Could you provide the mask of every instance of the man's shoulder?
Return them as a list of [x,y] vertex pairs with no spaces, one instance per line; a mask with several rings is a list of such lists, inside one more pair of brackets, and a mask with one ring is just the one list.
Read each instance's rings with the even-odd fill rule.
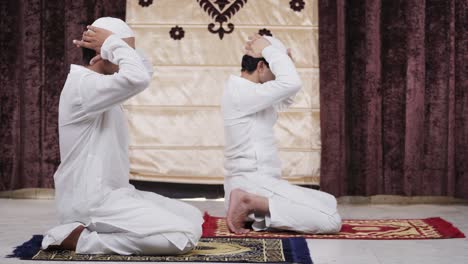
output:
[[75,64],[71,64],[70,66],[69,75],[73,76],[78,75],[78,76],[83,75],[90,75],[88,74],[95,75],[103,75],[103,74],[96,72],[84,66]]
[[103,74],[91,70],[83,66],[74,64],[70,64],[70,70],[65,81],[64,86],[62,90],[62,94],[67,93],[72,93],[72,94],[76,92],[82,81],[82,78],[86,77],[88,78],[92,76],[99,76]]

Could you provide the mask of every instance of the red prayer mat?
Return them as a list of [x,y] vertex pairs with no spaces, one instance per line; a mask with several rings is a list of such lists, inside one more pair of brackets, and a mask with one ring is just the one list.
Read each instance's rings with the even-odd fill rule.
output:
[[204,217],[205,221],[203,225],[203,237],[234,237],[257,238],[282,238],[301,237],[311,239],[358,239],[381,240],[427,239],[465,238],[464,234],[450,223],[439,217],[420,219],[389,219],[343,220],[342,230],[336,234],[327,235],[323,234],[304,234],[286,231],[277,231],[279,232],[265,231],[258,232],[252,231],[243,235],[238,235],[230,232],[227,226],[225,218],[211,216],[205,212]]

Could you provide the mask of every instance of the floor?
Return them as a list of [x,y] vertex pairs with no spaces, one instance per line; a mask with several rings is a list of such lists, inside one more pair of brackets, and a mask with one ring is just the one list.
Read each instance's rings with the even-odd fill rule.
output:
[[[356,240],[307,240],[314,263],[344,263],[349,264],[356,263],[363,264],[374,263],[381,264],[422,263],[426,264],[437,263],[468,263],[468,239],[427,240],[374,241]],[[0,263],[58,263],[56,262],[23,261],[4,257],[11,252],[13,247],[18,245],[29,239],[34,234],[40,234],[55,224],[54,204],[52,200],[28,200],[0,199]],[[349,205],[345,204],[338,206],[343,218],[353,219],[366,218],[422,218],[439,216],[451,222],[468,236],[468,205]],[[215,216],[224,216],[223,201],[208,200],[191,200],[185,201]]]

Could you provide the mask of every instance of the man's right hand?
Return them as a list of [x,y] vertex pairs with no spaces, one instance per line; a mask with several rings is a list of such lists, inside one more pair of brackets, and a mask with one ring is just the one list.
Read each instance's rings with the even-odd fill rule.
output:
[[258,34],[254,35],[249,37],[249,41],[247,42],[245,47],[246,51],[246,54],[253,57],[258,58],[262,57],[262,53],[263,49],[272,44],[265,38]]
[[100,50],[104,42],[109,36],[113,34],[111,31],[105,29],[92,26],[87,26],[88,30],[83,33],[82,40],[73,40],[73,43],[79,47],[82,47],[95,50],[98,53],[100,53]]

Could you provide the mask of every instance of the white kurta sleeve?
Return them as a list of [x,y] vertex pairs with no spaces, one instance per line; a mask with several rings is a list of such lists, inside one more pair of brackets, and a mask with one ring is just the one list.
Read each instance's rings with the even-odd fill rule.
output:
[[154,71],[153,66],[151,61],[148,57],[143,51],[139,49],[135,49],[140,58],[141,61],[145,68],[147,73],[149,74],[150,79],[152,78]]
[[294,102],[294,96],[292,96],[280,102],[279,103],[274,105],[276,111],[284,111],[291,106]]
[[262,54],[267,61],[272,72],[276,76],[275,80],[269,81],[262,84],[257,84],[253,87],[238,87],[235,101],[239,111],[250,114],[254,113],[278,104],[284,100],[293,96],[301,89],[302,84],[293,62],[288,55],[272,46],[269,46],[263,49]]
[[101,49],[101,57],[119,66],[119,71],[112,75],[105,75],[92,72],[82,76],[79,87],[79,95],[81,100],[82,108],[86,114],[95,114],[103,112],[113,106],[121,103],[131,97],[144,90],[149,85],[150,79],[147,69],[137,52],[122,40],[114,35],[112,35],[105,40]]

